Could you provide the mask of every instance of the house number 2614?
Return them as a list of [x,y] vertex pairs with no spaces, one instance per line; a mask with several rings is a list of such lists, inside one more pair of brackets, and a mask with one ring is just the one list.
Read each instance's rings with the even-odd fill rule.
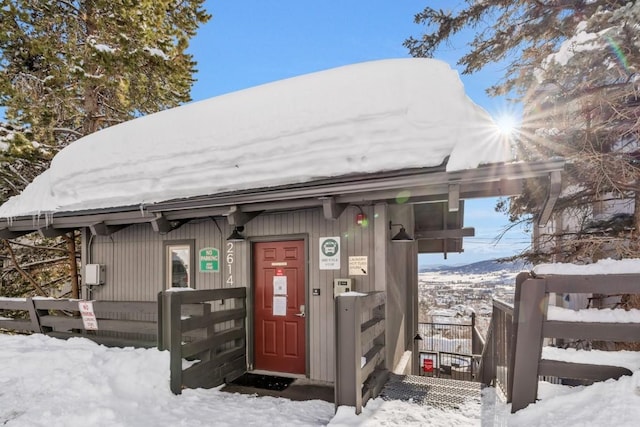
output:
[[226,263],[227,267],[228,275],[226,282],[230,287],[234,285],[233,273],[232,266],[234,262],[234,242],[227,242],[226,255]]

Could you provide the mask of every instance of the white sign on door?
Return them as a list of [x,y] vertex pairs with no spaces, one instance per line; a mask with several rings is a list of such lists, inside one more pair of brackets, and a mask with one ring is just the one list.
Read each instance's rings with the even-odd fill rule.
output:
[[287,297],[285,296],[275,296],[274,294],[273,299],[273,311],[272,315],[275,316],[286,316]]
[[274,295],[287,295],[287,277],[285,276],[275,276],[273,277]]
[[340,270],[340,237],[323,237],[319,239],[319,270]]

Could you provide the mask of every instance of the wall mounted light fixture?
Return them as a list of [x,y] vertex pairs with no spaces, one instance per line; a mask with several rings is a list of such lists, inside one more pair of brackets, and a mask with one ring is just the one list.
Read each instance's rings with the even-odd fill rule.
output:
[[405,227],[401,224],[393,224],[392,221],[389,221],[389,229],[391,230],[393,226],[398,226],[400,227],[400,231],[390,240],[393,242],[410,242],[414,240],[406,231]]
[[230,236],[225,240],[233,242],[245,241],[245,237],[240,234],[240,233],[244,231],[244,226],[235,226],[233,231]]

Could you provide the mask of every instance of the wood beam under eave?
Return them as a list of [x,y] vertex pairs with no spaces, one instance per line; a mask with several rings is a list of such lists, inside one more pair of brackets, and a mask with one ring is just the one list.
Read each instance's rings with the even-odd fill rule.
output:
[[151,221],[151,225],[154,231],[158,233],[164,234],[172,231],[171,223],[167,218],[162,215],[162,213],[158,213],[155,218]]
[[243,226],[262,213],[262,211],[244,212],[236,205],[232,205],[226,215],[229,225],[236,227]]
[[54,228],[49,226],[47,227],[39,228],[38,231],[41,237],[48,238],[53,238],[61,236],[73,231],[74,231],[74,229],[66,228]]
[[449,212],[457,212],[459,208],[460,192],[460,184],[450,184],[448,187],[448,208]]
[[348,205],[341,203],[337,203],[335,198],[331,197],[324,197],[326,198],[321,198],[323,207],[324,218],[328,220],[335,220],[339,218],[339,217]]
[[434,230],[424,231],[416,230],[414,233],[414,238],[417,240],[421,239],[425,240],[442,239],[458,239],[464,237],[471,237],[475,236],[475,229],[472,227],[466,227],[459,229]]
[[14,239],[30,233],[31,231],[26,230],[17,231],[6,229],[0,229],[0,239]]
[[540,227],[544,227],[550,219],[556,202],[560,195],[562,187],[561,172],[559,171],[552,171],[550,174],[550,180],[548,192],[544,202],[537,221],[537,225]]
[[128,226],[126,225],[108,225],[103,222],[92,224],[88,226],[93,236],[108,236]]

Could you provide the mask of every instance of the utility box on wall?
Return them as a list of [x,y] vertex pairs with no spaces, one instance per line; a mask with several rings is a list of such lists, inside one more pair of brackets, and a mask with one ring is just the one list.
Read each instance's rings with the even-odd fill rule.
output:
[[334,298],[343,293],[353,291],[353,283],[351,278],[340,278],[338,279],[334,279]]
[[105,277],[106,269],[104,265],[98,264],[87,264],[85,267],[84,285],[103,285],[105,281]]

